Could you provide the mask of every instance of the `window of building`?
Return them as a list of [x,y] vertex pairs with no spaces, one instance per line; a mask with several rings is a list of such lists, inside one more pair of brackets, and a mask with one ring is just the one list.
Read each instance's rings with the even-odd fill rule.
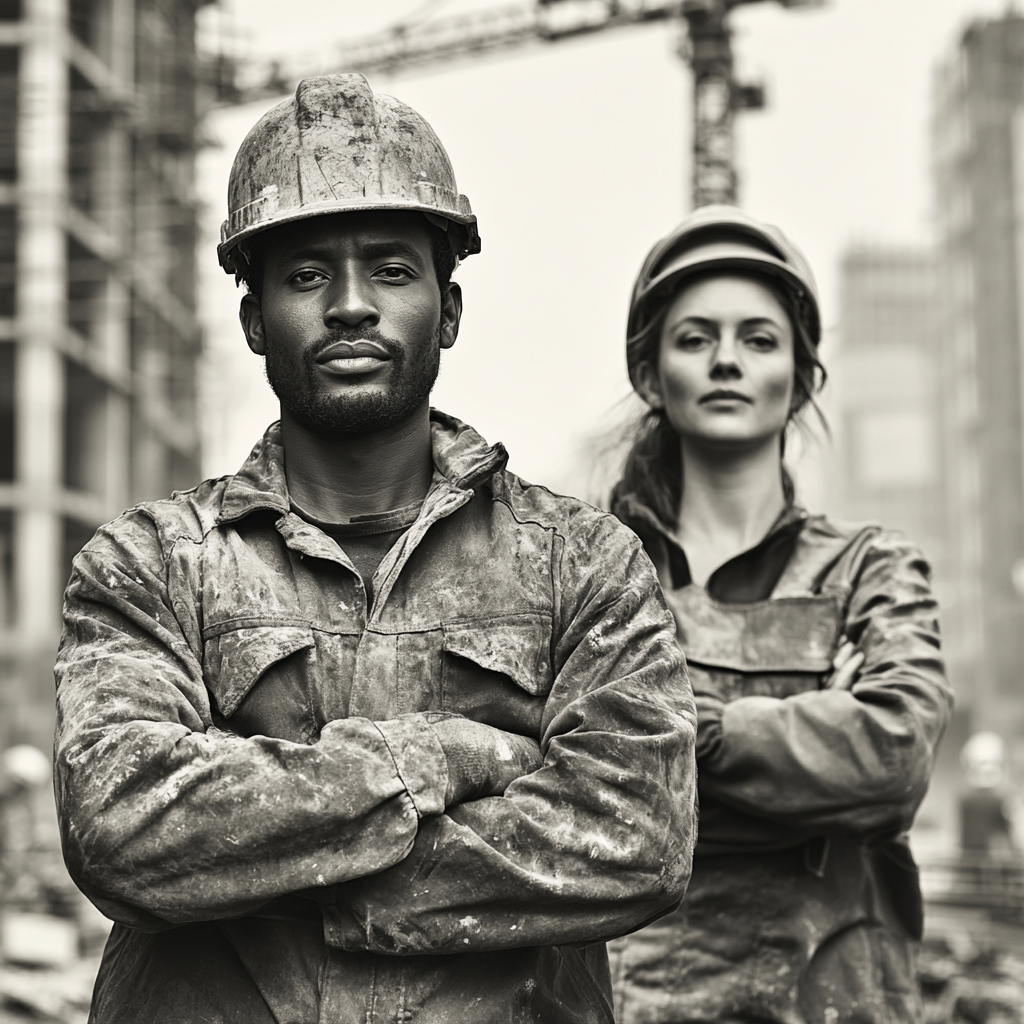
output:
[[69,26],[73,36],[87,47],[95,48],[98,24],[97,23],[97,15],[99,7],[97,0],[70,0],[68,11]]
[[9,482],[14,480],[15,466],[15,346],[8,342],[0,342],[0,482]]
[[[17,161],[16,157],[18,96],[19,50],[14,47],[0,47],[0,181],[12,183],[16,180]],[[7,4],[0,0],[0,21],[11,20],[4,13]]]
[[70,517],[65,517],[63,521],[62,542],[61,583],[61,590],[65,587],[70,577],[73,559],[81,549],[92,537],[95,532],[94,526]]
[[15,607],[14,593],[13,534],[13,512],[9,509],[0,509],[0,628],[9,628],[14,625]]
[[16,250],[16,212],[14,207],[0,206],[0,317],[10,318],[15,315]]
[[107,392],[106,385],[77,361],[65,358],[65,376],[64,464],[63,471],[64,485],[70,489],[85,491],[98,495],[103,495],[105,478],[105,417]]
[[67,243],[68,276],[67,295],[67,314],[69,326],[84,338],[91,339],[95,337],[97,324],[101,315],[102,296],[108,272],[106,264],[74,239],[69,237]]

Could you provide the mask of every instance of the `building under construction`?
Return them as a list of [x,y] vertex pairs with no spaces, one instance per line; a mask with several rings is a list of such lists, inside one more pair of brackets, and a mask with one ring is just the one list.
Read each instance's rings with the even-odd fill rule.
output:
[[135,502],[196,483],[199,474],[195,371],[201,337],[194,317],[195,198],[193,194],[197,84],[194,19],[202,0],[0,0],[0,749],[13,742],[31,742],[48,749],[52,732],[52,665],[60,628],[61,596],[73,555],[98,526]]
[[970,709],[973,728],[993,730],[1024,743],[1024,390],[1024,17],[1010,13],[1005,18],[972,24],[936,78],[933,137],[940,259],[944,357],[941,361],[949,569],[955,602],[944,611],[944,628],[950,635],[956,655],[951,668],[962,709]]

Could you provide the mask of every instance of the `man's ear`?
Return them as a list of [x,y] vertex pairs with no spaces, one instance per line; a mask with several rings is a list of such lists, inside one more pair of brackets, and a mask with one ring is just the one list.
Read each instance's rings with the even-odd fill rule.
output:
[[643,399],[652,409],[659,410],[664,408],[664,399],[662,394],[660,376],[652,362],[648,360],[640,364],[637,368],[637,390]]
[[249,347],[253,353],[262,356],[266,355],[266,340],[259,299],[251,293],[242,296],[239,311],[239,319]]
[[451,348],[456,342],[463,308],[461,286],[457,283],[451,282],[442,295],[441,321],[440,328],[440,348],[445,349]]

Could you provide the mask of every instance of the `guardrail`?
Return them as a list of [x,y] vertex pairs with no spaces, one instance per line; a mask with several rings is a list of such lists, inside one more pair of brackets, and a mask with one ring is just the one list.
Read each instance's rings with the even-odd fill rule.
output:
[[931,859],[919,864],[922,892],[926,903],[941,906],[961,907],[989,911],[995,916],[1005,920],[1019,918],[1024,922],[1024,860],[1016,855],[1001,857],[970,855],[964,855],[945,859]]

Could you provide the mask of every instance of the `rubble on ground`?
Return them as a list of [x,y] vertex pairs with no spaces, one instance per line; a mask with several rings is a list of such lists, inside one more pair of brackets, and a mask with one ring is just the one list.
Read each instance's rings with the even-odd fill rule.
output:
[[1024,955],[993,949],[979,949],[969,944],[959,944],[941,940],[928,940],[922,947],[919,965],[919,977],[925,1004],[925,1024],[1024,1024]]

